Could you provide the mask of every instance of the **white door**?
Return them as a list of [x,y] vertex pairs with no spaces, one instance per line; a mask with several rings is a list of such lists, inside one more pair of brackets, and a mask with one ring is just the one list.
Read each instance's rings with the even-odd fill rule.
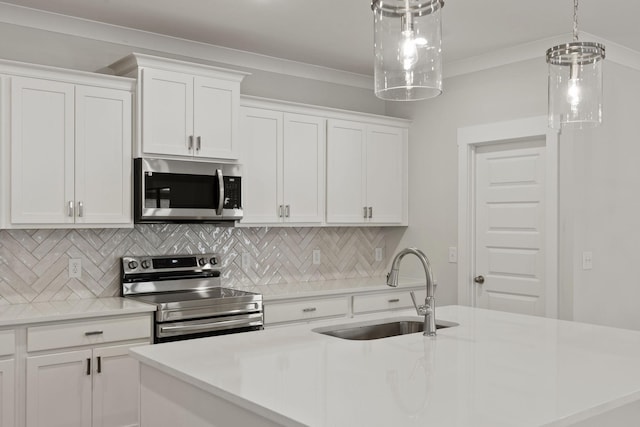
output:
[[142,118],[142,144],[143,152],[150,154],[192,156],[193,148],[194,141],[190,141],[190,137],[193,137],[193,76],[186,74],[146,68],[142,71]]
[[403,216],[403,189],[402,185],[403,159],[403,134],[400,128],[377,126],[369,126],[367,133],[366,156],[366,190],[367,198],[366,206],[371,208],[371,215],[370,222],[379,223],[401,223]]
[[91,349],[40,356],[27,357],[27,399],[26,403],[27,417],[27,427],[86,427],[91,425],[91,411],[92,379],[90,366],[92,355]]
[[76,90],[76,131],[75,162],[76,170],[75,179],[76,223],[131,224],[131,94],[125,91],[92,87],[78,86]]
[[327,130],[327,223],[362,223],[366,221],[364,210],[366,206],[366,124],[348,121],[329,120]]
[[194,128],[195,144],[194,155],[198,157],[234,159],[238,158],[237,148],[235,142],[235,129],[238,107],[236,101],[238,97],[236,93],[238,84],[234,82],[228,82],[202,77],[194,77]]
[[11,77],[11,222],[15,224],[61,224],[74,222],[73,213],[69,208],[69,203],[74,204],[74,85],[39,79]]
[[324,214],[324,162],[325,140],[325,119],[318,117],[286,113],[284,117],[283,162],[283,203],[285,207],[285,222],[318,223],[322,222]]
[[15,397],[16,393],[15,386],[15,361],[12,359],[8,360],[0,361],[0,427],[14,427],[15,411]]
[[242,164],[244,165],[242,182],[244,216],[241,222],[248,224],[254,223],[259,224],[282,222],[281,214],[284,209],[282,205],[282,191],[281,187],[282,177],[283,114],[280,112],[255,108],[243,107],[241,111],[241,133],[243,152]]
[[533,141],[495,144],[477,147],[475,159],[476,170],[475,177],[475,261],[476,303],[477,307],[535,315],[545,315],[545,158],[545,139],[541,138]]
[[115,346],[94,349],[93,390],[93,427],[131,427],[139,425],[139,395],[140,391],[139,376],[139,362],[128,355],[130,346]]

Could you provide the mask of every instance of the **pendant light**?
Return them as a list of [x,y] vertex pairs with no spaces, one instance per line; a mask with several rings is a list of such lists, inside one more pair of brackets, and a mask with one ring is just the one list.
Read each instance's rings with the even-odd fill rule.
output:
[[578,0],[574,0],[573,31],[573,42],[554,46],[546,51],[546,60],[549,65],[548,88],[548,104],[549,126],[553,128],[580,128],[598,126],[602,120],[602,63],[605,56],[605,46],[599,43],[578,41]]
[[372,0],[371,6],[374,16],[374,50],[375,60],[374,76],[376,96],[382,99],[402,101],[427,99],[440,95],[442,91],[441,26],[441,10],[444,5],[444,0]]

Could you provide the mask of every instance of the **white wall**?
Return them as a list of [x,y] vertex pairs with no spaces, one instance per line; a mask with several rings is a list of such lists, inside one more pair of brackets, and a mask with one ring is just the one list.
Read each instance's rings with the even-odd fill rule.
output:
[[[604,96],[603,125],[595,130],[565,132],[561,139],[568,142],[564,161],[572,163],[573,182],[565,182],[567,188],[564,194],[572,197],[572,203],[568,206],[566,223],[573,235],[573,314],[575,320],[640,330],[640,279],[635,268],[640,264],[640,153],[639,118],[640,72],[609,62],[604,63]],[[593,251],[593,270],[582,270],[582,251]],[[574,191],[571,195],[567,194],[572,186]]]

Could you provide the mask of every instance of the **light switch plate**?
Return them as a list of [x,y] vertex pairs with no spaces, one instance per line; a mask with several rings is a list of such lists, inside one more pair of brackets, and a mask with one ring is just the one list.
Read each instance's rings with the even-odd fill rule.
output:
[[69,259],[69,267],[68,265],[69,278],[81,278],[82,269],[81,260],[82,259],[75,259],[71,258],[73,259]]
[[457,251],[457,247],[449,247],[448,250],[448,262],[451,263],[457,263],[458,257]]
[[382,248],[375,248],[375,261],[378,262],[382,261],[383,255],[383,253]]
[[321,251],[318,249],[314,249],[316,250],[313,250],[312,260],[314,265],[318,265],[321,264]]

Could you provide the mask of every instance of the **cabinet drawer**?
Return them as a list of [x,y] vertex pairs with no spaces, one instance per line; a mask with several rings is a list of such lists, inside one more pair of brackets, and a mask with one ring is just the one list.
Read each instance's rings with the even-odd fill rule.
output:
[[348,311],[347,297],[342,297],[338,298],[330,298],[272,303],[265,303],[264,308],[265,324],[270,325],[283,322],[300,321],[305,321],[320,318],[345,316]]
[[12,330],[7,330],[5,331],[0,331],[0,356],[11,355],[15,352],[15,332]]
[[27,352],[76,346],[91,345],[119,341],[149,338],[151,333],[151,319],[149,315],[132,317],[105,319],[99,320],[31,327],[27,329]]
[[[410,295],[409,290],[405,291],[397,291],[379,294],[367,295],[355,295],[353,298],[353,314],[370,312],[383,311],[412,308],[413,304]],[[426,291],[415,291],[416,299],[420,305],[424,302]]]

